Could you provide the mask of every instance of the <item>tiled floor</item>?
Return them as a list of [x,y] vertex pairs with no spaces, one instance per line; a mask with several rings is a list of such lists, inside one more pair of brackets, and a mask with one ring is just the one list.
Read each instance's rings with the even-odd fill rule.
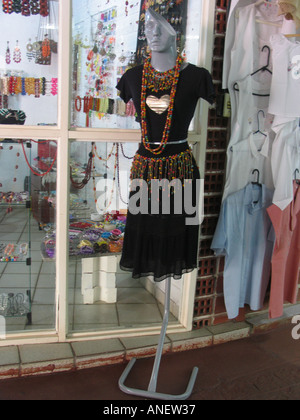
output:
[[[163,312],[162,306],[142,285],[138,280],[134,280],[128,276],[120,275],[117,279],[117,303],[110,304],[99,301],[90,305],[83,304],[83,298],[81,292],[81,279],[82,273],[81,260],[70,260],[69,271],[68,295],[69,305],[69,331],[87,331],[120,327],[129,327],[133,325],[161,324]],[[40,230],[36,221],[31,219],[30,228],[31,251],[32,263],[30,269],[23,263],[0,263],[0,295],[11,292],[26,294],[27,289],[31,289],[32,301],[32,324],[28,325],[26,317],[14,317],[6,319],[7,333],[27,329],[33,330],[38,329],[54,329],[55,321],[55,262],[43,260],[40,249],[45,232]],[[15,209],[10,213],[0,215],[0,242],[11,242],[19,244],[29,241],[29,228],[26,209]],[[171,315],[170,322],[177,320]]]

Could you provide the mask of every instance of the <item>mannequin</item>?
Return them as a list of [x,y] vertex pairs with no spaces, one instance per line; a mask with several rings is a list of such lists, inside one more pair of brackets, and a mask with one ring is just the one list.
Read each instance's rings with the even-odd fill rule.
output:
[[[137,119],[141,124],[142,141],[134,158],[131,173],[131,181],[144,181],[142,188],[146,189],[146,210],[137,213],[129,204],[122,256],[120,263],[121,269],[132,272],[133,278],[152,276],[155,282],[166,280],[165,305],[164,319],[150,383],[147,391],[128,388],[124,383],[135,361],[131,360],[119,381],[120,387],[125,393],[159,399],[186,399],[191,393],[197,374],[197,367],[193,371],[186,392],[178,396],[156,393],[156,386],[158,373],[169,316],[171,280],[181,279],[183,274],[194,270],[197,266],[197,255],[199,232],[199,222],[189,226],[187,219],[191,214],[186,211],[186,200],[196,201],[196,185],[201,176],[187,141],[188,129],[199,98],[203,98],[212,103],[215,97],[211,77],[207,70],[185,62],[177,53],[176,40],[176,32],[164,18],[148,8],[145,20],[145,35],[151,53],[143,65],[128,70],[117,85],[121,98],[126,102],[133,99],[137,114]],[[162,192],[153,197],[153,181],[164,181],[171,182],[178,181],[181,188],[179,194],[182,199],[180,211],[176,207],[178,195],[175,189],[169,193],[170,202],[169,213],[164,213]],[[192,196],[186,198],[187,183],[191,185]],[[130,203],[136,192],[131,189]],[[152,211],[158,201],[158,213]],[[145,196],[141,195],[141,202]]]

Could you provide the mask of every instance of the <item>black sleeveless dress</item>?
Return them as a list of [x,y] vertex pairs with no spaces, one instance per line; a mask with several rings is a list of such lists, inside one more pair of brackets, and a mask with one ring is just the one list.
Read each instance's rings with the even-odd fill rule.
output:
[[[174,105],[172,123],[170,131],[169,142],[178,142],[178,144],[167,144],[162,153],[158,155],[149,152],[141,142],[133,161],[131,172],[131,180],[142,179],[150,186],[151,179],[163,179],[167,178],[169,182],[180,179],[183,186],[186,178],[192,183],[190,190],[192,194],[184,196],[184,188],[176,192],[181,194],[181,200],[175,200],[175,194],[174,189],[169,190],[170,207],[167,212],[163,211],[161,190],[157,199],[159,203],[154,212],[149,200],[148,211],[133,212],[129,206],[128,210],[123,249],[120,264],[120,269],[132,272],[132,277],[137,278],[147,276],[153,276],[154,281],[161,281],[169,277],[180,279],[184,273],[190,272],[197,268],[197,257],[199,237],[199,223],[187,223],[187,218],[195,218],[195,214],[186,211],[185,199],[192,200],[192,207],[197,205],[196,198],[196,181],[200,179],[199,170],[187,142],[181,142],[188,138],[188,130],[200,97],[213,104],[215,96],[211,75],[206,69],[188,64],[180,73]],[[120,97],[127,103],[131,98],[135,106],[137,115],[136,119],[140,123],[141,107],[141,92],[143,65],[128,70],[119,81],[117,88],[120,92]],[[160,142],[166,121],[167,111],[158,113],[151,109],[146,105],[149,142]],[[160,91],[156,93],[147,90],[147,97],[152,96],[164,100],[164,95],[170,95],[170,91]],[[130,200],[136,191],[130,192]],[[181,202],[181,210],[178,210],[178,202]]]

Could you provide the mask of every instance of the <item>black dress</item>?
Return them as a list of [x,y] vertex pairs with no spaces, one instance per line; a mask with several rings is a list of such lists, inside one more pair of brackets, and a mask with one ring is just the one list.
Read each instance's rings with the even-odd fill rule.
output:
[[[170,192],[170,212],[163,214],[161,202],[162,198],[161,193],[159,197],[159,212],[151,212],[151,205],[147,214],[132,212],[128,209],[123,248],[120,264],[121,269],[132,272],[132,277],[137,278],[151,275],[155,281],[161,281],[169,277],[180,279],[184,273],[193,271],[197,266],[197,256],[199,236],[199,224],[186,224],[187,217],[195,217],[189,213],[185,214],[184,187],[182,191],[182,211],[174,210],[174,191]],[[170,182],[173,178],[191,179],[193,195],[192,201],[196,206],[196,180],[200,179],[199,170],[187,142],[181,142],[187,139],[189,127],[195,111],[199,97],[213,103],[215,96],[214,89],[211,77],[208,70],[189,64],[180,72],[176,93],[169,139],[172,143],[178,141],[178,144],[168,144],[160,155],[156,155],[145,149],[144,145],[141,143],[134,159],[131,172],[131,179],[141,178],[148,182],[154,178],[169,178]],[[138,122],[140,122],[141,108],[141,91],[143,66],[137,66],[127,71],[122,77],[117,86],[121,97],[126,103],[132,98],[136,109]],[[166,121],[167,110],[159,114],[147,106],[147,118],[148,136],[150,142],[160,142]],[[169,91],[160,91],[156,93],[147,90],[147,97],[151,95],[160,98],[171,93]]]

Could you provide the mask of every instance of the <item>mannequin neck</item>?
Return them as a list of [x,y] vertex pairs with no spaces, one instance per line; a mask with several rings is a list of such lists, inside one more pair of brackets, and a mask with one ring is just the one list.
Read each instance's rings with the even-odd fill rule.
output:
[[158,52],[152,51],[151,56],[151,64],[154,69],[159,72],[165,72],[175,67],[177,58],[177,54],[176,49],[170,49],[170,50],[162,52]]

